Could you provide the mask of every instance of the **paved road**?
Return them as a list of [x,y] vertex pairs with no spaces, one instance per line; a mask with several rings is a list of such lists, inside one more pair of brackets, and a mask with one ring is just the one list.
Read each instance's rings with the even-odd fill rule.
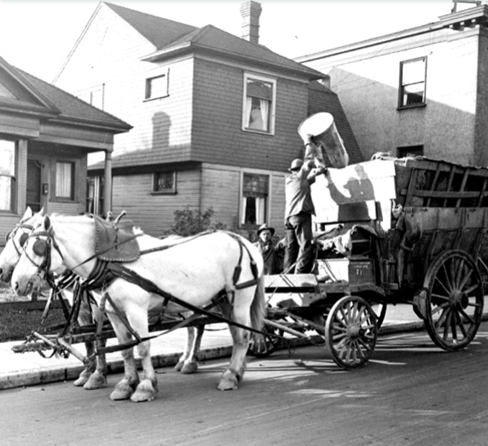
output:
[[218,378],[228,360],[213,360],[203,364],[197,375],[181,375],[168,368],[158,369],[160,395],[152,403],[113,402],[109,400],[110,389],[122,376],[113,374],[109,378],[109,387],[95,391],[86,391],[73,387],[70,382],[6,390],[0,392],[0,444],[8,446],[53,445],[196,445],[200,446],[255,445],[411,446],[463,445],[486,446],[488,442],[488,387],[486,383],[486,359],[488,352],[488,322],[484,322],[477,337],[467,350],[456,353],[447,353],[436,348],[424,332],[392,335],[380,338],[372,360],[362,370],[342,371],[317,347],[298,348],[290,357],[285,350],[266,360],[250,359],[242,388],[235,392],[222,392],[215,390]]

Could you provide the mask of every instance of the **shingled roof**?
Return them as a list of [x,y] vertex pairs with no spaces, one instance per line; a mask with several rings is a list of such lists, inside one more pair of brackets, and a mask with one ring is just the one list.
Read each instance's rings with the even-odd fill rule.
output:
[[20,75],[47,100],[56,108],[57,112],[55,116],[49,120],[54,121],[62,121],[88,125],[91,126],[107,128],[112,130],[116,133],[125,132],[131,129],[131,125],[112,115],[95,107],[76,97],[46,82],[41,80],[26,72],[19,69],[15,68]]
[[111,3],[102,2],[115,12],[157,48],[160,48],[197,29],[196,27],[163,18],[138,11],[116,5]]
[[180,53],[199,50],[209,52],[230,58],[245,60],[252,63],[294,72],[310,79],[319,79],[325,76],[320,72],[275,53],[262,45],[253,43],[210,25],[198,28],[136,11],[108,3],[104,3],[122,18],[157,48],[155,52],[143,58],[147,61],[154,61]]

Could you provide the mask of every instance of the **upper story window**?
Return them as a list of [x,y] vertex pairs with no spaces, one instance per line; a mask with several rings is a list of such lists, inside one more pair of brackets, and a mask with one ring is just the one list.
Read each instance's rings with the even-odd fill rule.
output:
[[75,182],[74,177],[75,163],[71,162],[57,161],[56,164],[55,194],[55,199],[70,200],[74,200],[74,186]]
[[241,217],[240,219],[241,225],[252,226],[260,225],[266,222],[266,218],[268,205],[269,183],[269,177],[266,175],[262,175],[247,173],[243,173],[243,182],[241,202]]
[[166,70],[166,72],[162,74],[148,78],[146,79],[145,90],[145,100],[160,98],[165,97],[169,95],[169,87],[168,83],[169,75],[169,70]]
[[173,169],[173,171],[168,171],[158,172],[154,174],[153,193],[164,194],[176,194],[176,173]]
[[276,87],[276,80],[255,75],[245,74],[244,79],[243,117],[243,130],[261,132],[269,134],[274,134],[275,118]]
[[14,141],[2,140],[0,138],[0,159],[2,160],[0,164],[0,211],[13,211],[17,196],[17,157],[16,144]]
[[427,57],[422,57],[420,58],[404,61],[400,63],[400,78],[399,101],[399,108],[422,106],[426,104],[426,71]]

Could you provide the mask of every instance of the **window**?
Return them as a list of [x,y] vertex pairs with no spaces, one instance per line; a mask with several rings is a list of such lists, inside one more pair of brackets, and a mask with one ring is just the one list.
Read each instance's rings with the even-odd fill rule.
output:
[[176,171],[165,171],[163,172],[158,172],[154,174],[153,192],[160,194],[176,194]]
[[90,88],[78,91],[75,95],[80,99],[104,111],[104,100],[105,84],[101,84],[94,87],[90,87]]
[[168,89],[168,85],[169,71],[164,74],[160,75],[146,79],[145,92],[145,100],[164,97],[169,95]]
[[55,197],[60,199],[74,200],[74,163],[70,162],[63,162],[57,161],[56,164],[55,192]]
[[403,158],[409,156],[423,156],[424,154],[423,145],[415,145],[417,146],[413,146],[399,147],[397,149],[397,157],[399,158]]
[[401,62],[400,67],[400,81],[399,104],[400,108],[424,105],[426,100],[425,94],[426,86],[426,66],[427,58],[423,57],[417,59]]
[[267,209],[268,203],[268,190],[269,177],[265,175],[251,174],[245,174],[243,176],[242,200],[241,217],[241,225],[260,225],[266,222]]
[[275,107],[276,85],[276,80],[253,75],[245,74],[244,79],[244,92],[243,115],[243,129],[246,130],[274,134]]
[[13,211],[15,205],[17,193],[17,181],[16,174],[17,168],[16,145],[14,141],[0,140],[0,159],[2,160],[0,164],[0,211]]

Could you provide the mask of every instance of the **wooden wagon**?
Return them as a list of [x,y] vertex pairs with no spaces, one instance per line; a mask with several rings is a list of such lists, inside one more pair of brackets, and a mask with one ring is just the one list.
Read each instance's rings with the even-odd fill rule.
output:
[[[486,272],[484,259],[488,249],[485,234],[488,221],[488,169],[472,167],[419,157],[396,159],[380,156],[376,160],[352,165],[342,169],[331,169],[312,186],[312,194],[317,214],[315,220],[317,256],[314,274],[306,275],[283,274],[267,277],[268,309],[268,329],[274,332],[287,332],[297,336],[307,337],[304,331],[312,329],[324,336],[328,350],[336,363],[345,368],[356,368],[366,363],[373,353],[379,328],[385,316],[387,304],[411,304],[418,317],[422,319],[433,342],[442,349],[453,351],[465,348],[475,336],[482,318],[484,298],[482,273]],[[269,354],[277,343],[270,337],[266,347],[257,354]]]

